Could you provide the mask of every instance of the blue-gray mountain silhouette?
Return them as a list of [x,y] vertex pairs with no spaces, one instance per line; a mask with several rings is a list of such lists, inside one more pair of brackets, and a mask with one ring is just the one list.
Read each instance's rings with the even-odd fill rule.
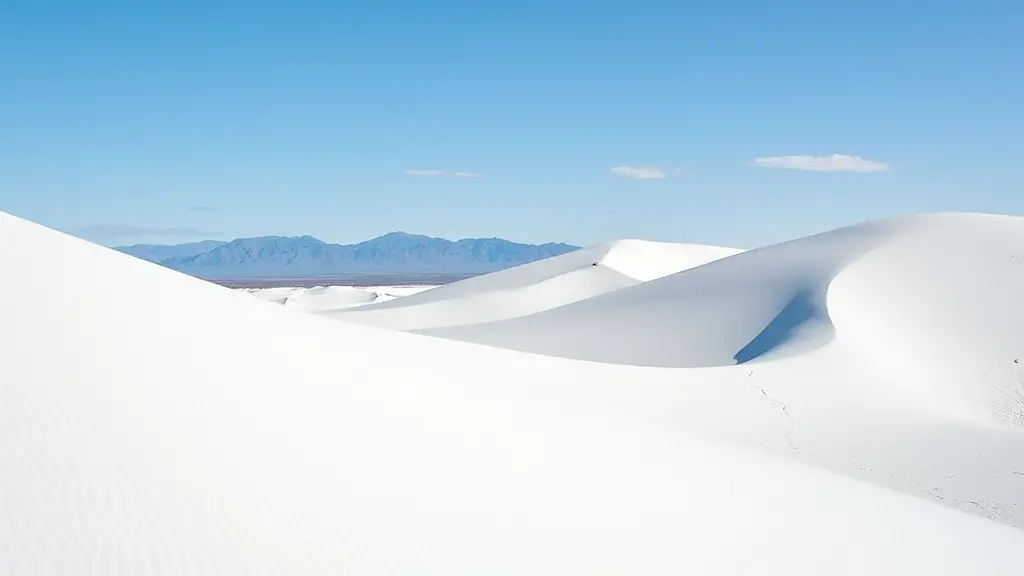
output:
[[314,276],[339,274],[372,273],[400,274],[405,273],[486,273],[570,252],[580,247],[562,243],[548,243],[540,245],[518,243],[498,238],[468,238],[455,241],[403,232],[394,232],[361,243],[345,245],[327,243],[310,236],[291,237],[275,236],[236,239],[230,242],[214,244],[208,249],[192,253],[183,245],[179,247],[161,247],[170,252],[179,249],[184,253],[165,258],[158,257],[164,252],[149,245],[144,251],[136,246],[117,249],[189,274],[208,278]]

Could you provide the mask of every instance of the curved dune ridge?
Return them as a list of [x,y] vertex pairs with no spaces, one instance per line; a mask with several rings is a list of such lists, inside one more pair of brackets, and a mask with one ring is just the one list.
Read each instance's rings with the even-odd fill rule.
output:
[[[1004,267],[1020,228],[1018,220],[954,215],[876,225],[843,263],[826,256],[837,236],[819,235],[820,249],[776,248],[780,267],[787,251],[818,253],[820,265],[806,266],[799,286],[817,286],[817,272],[834,266],[823,306],[835,331],[828,344],[772,362],[675,370],[575,361],[333,321],[279,307],[0,213],[0,259],[13,278],[0,286],[0,566],[11,575],[190,574],[558,574],[577,573],[843,575],[1017,575],[1024,536],[1018,513],[1024,505],[1024,441],[1019,428],[959,417],[942,402],[925,402],[920,381],[948,369],[956,375],[981,374],[937,393],[966,404],[1010,406],[1021,374],[1001,361],[1020,341],[1017,306],[1006,297],[1018,287],[1017,270]],[[930,361],[897,363],[903,344],[920,353],[946,352]],[[938,240],[947,229],[946,254],[924,255],[919,238]],[[765,248],[714,262],[713,266],[774,253]],[[924,340],[914,322],[924,322],[935,338]],[[993,383],[986,393],[971,391],[984,377]]]
[[471,278],[398,299],[344,311],[332,316],[339,319],[395,329],[410,330],[481,323],[523,316],[559,307],[692,268],[741,251],[736,249],[708,246],[629,240],[620,240],[481,276]]
[[498,322],[421,331],[428,334],[519,350],[593,361],[668,367],[718,366],[754,363],[794,356],[835,343],[849,352],[850,360],[865,363],[894,385],[921,388],[966,408],[1012,424],[1024,425],[1024,394],[1022,386],[1024,351],[1024,219],[989,215],[928,215],[863,224],[743,253],[694,269],[539,313]]
[[846,230],[742,253],[684,271],[546,311],[497,322],[422,331],[428,334],[532,352],[603,362],[668,367],[722,366],[746,362],[788,350],[799,352],[831,340],[834,331],[824,306],[824,296],[831,279],[846,263],[877,245],[883,230],[871,224],[863,230]]

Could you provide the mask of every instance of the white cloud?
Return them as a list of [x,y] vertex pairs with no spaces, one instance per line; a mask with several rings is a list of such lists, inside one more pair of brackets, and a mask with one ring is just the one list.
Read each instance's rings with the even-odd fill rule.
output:
[[869,160],[856,156],[833,154],[829,156],[820,156],[798,155],[757,158],[752,162],[753,166],[770,168],[825,172],[847,172],[866,173],[888,171],[889,165],[885,163]]
[[663,179],[667,177],[666,173],[662,168],[647,166],[617,166],[610,169],[610,172],[617,175],[634,179],[643,180],[648,180]]
[[463,178],[481,178],[483,175],[479,173],[467,171],[452,171],[431,169],[427,170],[423,169],[409,169],[404,171],[404,174],[412,176],[449,176]]
[[445,175],[447,171],[441,170],[435,170],[413,169],[409,169],[404,171],[405,175],[418,176],[436,176]]

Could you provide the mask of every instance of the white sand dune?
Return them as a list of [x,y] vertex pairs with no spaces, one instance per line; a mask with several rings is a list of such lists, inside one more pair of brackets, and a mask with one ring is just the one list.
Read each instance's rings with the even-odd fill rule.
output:
[[909,392],[945,397],[955,404],[1024,427],[1024,396],[1020,383],[1024,351],[1024,255],[1024,219],[983,215],[928,215],[864,224],[739,254],[691,270],[537,314],[494,323],[429,330],[429,334],[557,356],[605,362],[672,367],[716,366],[757,363],[801,354],[830,343],[843,348],[852,363],[869,367],[891,385],[910,387]]
[[406,297],[430,290],[436,289],[439,285],[426,285],[419,284],[415,285],[408,285],[394,286],[390,285],[384,286],[375,286],[367,288],[378,293],[379,297],[384,297],[391,299]]
[[[801,353],[739,366],[669,369],[574,361],[332,321],[286,310],[0,213],[0,259],[16,281],[0,285],[0,566],[10,575],[163,574],[544,574],[1019,575],[1024,532],[1015,526],[1024,484],[1020,429],[1011,415],[1022,375],[1002,359],[1021,345],[1018,303],[1024,269],[1012,258],[1022,223],[1014,218],[945,216],[874,226],[867,246],[841,265],[822,255],[820,267],[836,264],[824,304],[834,334]],[[931,255],[919,248],[915,233],[933,239],[947,253]],[[946,354],[929,361],[901,361],[900,351]],[[733,258],[784,259],[784,253],[761,250]],[[822,254],[839,250],[823,235],[818,249]],[[651,331],[637,348],[663,336]]]
[[293,287],[253,288],[240,290],[254,296],[259,299],[279,304],[288,307],[314,313],[326,313],[363,306],[372,303],[389,301],[433,288],[433,286],[316,286],[311,288]]
[[740,252],[736,249],[708,246],[629,240],[620,240],[489,274],[470,278],[399,299],[343,311],[333,315],[339,319],[395,329],[408,330],[465,325],[513,318],[548,310],[696,267],[720,258]]
[[[832,469],[926,497],[1017,526],[1024,526],[1024,440],[1020,432],[988,433],[986,427],[1021,429],[1024,419],[1024,311],[1016,294],[1024,292],[1024,271],[1017,254],[1024,249],[1024,229],[1019,218],[986,215],[938,214],[867,223],[717,259],[702,266],[631,285],[530,314],[530,299],[548,297],[531,291],[536,285],[500,290],[514,273],[473,279],[502,295],[502,300],[490,300],[483,314],[472,317],[470,284],[465,283],[447,310],[464,314],[456,326],[414,330],[419,333],[545,355],[607,363],[668,368],[723,368],[723,372],[690,372],[678,377],[712,379],[712,375],[749,380],[786,419],[786,437],[772,441],[749,437],[742,410],[731,408],[714,423],[693,414],[688,424],[760,444]],[[422,322],[422,305],[400,307],[408,323]],[[439,288],[431,294],[435,307],[446,293]],[[500,317],[509,319],[479,323],[482,317]],[[867,448],[884,442],[885,452]],[[936,456],[956,452],[955,459]]]
[[[877,342],[889,329],[908,330],[901,345],[920,346],[919,354],[942,351],[936,339],[950,335],[955,341],[971,340],[991,352],[986,362],[1003,366],[1024,352],[1014,347],[1024,334],[1024,302],[1012,295],[1022,287],[1023,269],[1014,256],[1024,248],[1024,226],[1018,218],[975,215],[931,215],[869,223],[735,255],[683,273],[562,306],[546,312],[503,322],[428,331],[447,337],[483,342],[544,354],[604,362],[676,367],[717,366],[750,362],[802,352],[835,339],[837,322],[856,342]],[[644,346],[629,345],[653,333],[660,337]],[[989,308],[993,297],[1007,308],[997,313]],[[869,310],[879,317],[864,317]]]
[[282,304],[292,295],[300,292],[305,289],[297,287],[274,287],[270,288],[240,289],[240,291],[250,294],[259,299],[278,304]]
[[282,304],[287,307],[295,307],[314,312],[322,312],[355,307],[371,303],[378,300],[379,296],[376,292],[357,287],[345,286],[321,286],[301,290],[288,296]]

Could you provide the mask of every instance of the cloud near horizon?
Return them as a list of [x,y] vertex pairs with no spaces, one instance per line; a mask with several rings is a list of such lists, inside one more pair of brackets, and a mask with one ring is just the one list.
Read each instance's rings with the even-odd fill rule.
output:
[[127,224],[98,224],[71,231],[71,234],[77,236],[91,240],[102,241],[109,241],[151,236],[171,237],[184,239],[202,237],[217,236],[217,233],[193,228],[173,227],[166,228],[138,226]]
[[452,171],[432,169],[409,169],[404,171],[404,174],[411,176],[449,176],[463,178],[481,178],[484,176],[479,173],[467,171]]
[[187,208],[188,211],[195,212],[200,212],[211,213],[216,212],[216,209],[210,206],[206,205],[197,205],[195,206],[191,206]]
[[870,160],[861,157],[841,154],[833,154],[829,156],[796,155],[756,158],[750,165],[758,167],[819,172],[842,172],[865,173],[883,172],[889,170],[889,164]]
[[611,173],[616,175],[639,180],[651,180],[664,179],[668,177],[666,170],[658,167],[650,166],[617,166],[610,169]]

